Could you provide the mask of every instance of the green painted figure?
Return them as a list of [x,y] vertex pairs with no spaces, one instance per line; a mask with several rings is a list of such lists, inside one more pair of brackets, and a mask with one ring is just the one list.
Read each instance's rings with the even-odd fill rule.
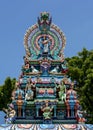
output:
[[43,115],[44,119],[51,119],[52,114],[51,110],[52,112],[53,107],[51,107],[48,105],[48,101],[47,100],[44,108],[41,107],[42,112],[43,110]]
[[59,94],[59,98],[63,103],[66,99],[66,86],[62,80],[61,80],[60,84],[57,86],[55,87],[60,88]]

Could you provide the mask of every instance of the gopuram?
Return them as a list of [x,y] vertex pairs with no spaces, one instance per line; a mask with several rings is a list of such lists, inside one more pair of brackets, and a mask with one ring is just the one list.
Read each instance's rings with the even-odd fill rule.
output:
[[77,98],[77,94],[75,90],[74,89],[74,84],[67,75],[68,70],[64,55],[64,50],[66,43],[66,39],[64,34],[60,29],[59,27],[52,23],[52,18],[51,18],[49,13],[45,12],[42,12],[38,18],[37,23],[29,28],[26,32],[25,36],[24,37],[24,45],[26,53],[27,54],[23,57],[24,63],[23,67],[22,65],[21,73],[15,86],[15,89],[12,94],[12,103],[8,105],[9,109],[5,111],[7,112],[6,120],[11,123],[18,124],[51,124],[49,123],[58,124],[62,123],[65,124],[76,124],[82,122],[82,114],[79,113],[79,102]]

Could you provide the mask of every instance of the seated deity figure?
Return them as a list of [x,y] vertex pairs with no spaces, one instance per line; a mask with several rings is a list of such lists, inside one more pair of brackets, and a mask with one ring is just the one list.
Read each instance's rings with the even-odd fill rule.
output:
[[51,77],[50,82],[51,83],[55,83],[56,81],[54,77]]
[[59,69],[59,66],[56,66],[52,71],[51,69],[50,73],[58,73]]
[[33,73],[39,73],[39,71],[37,69],[36,70],[34,66],[31,66],[32,72]]
[[3,111],[7,114],[5,118],[5,122],[8,123],[13,123],[11,122],[15,119],[16,111],[14,109],[14,105],[13,104],[9,104],[8,107],[8,109],[3,108]]
[[79,119],[78,120],[79,123],[81,124],[85,124],[86,120],[83,116],[84,112],[85,111],[77,110],[77,114]]
[[77,110],[77,114],[79,118],[82,118],[83,116],[82,112],[83,114],[83,111]]
[[45,107],[41,107],[41,109],[43,112],[43,116],[45,120],[47,119],[51,119],[52,114],[51,110],[52,112],[53,107],[51,107],[48,105],[48,101],[45,102]]
[[60,84],[55,87],[60,88],[59,94],[59,98],[62,102],[66,101],[66,87],[63,81],[61,80]]
[[25,96],[25,100],[29,100],[33,99],[33,91],[32,90],[28,90]]

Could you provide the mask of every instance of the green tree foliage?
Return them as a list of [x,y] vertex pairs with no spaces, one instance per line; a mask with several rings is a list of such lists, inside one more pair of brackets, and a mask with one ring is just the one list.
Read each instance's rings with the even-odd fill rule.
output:
[[7,107],[7,104],[11,102],[11,95],[13,90],[15,86],[15,83],[16,79],[12,79],[9,77],[7,77],[4,83],[5,84],[1,86],[2,88],[0,92],[0,109],[4,108],[2,107]]
[[70,78],[71,76],[72,80],[76,80],[78,83],[78,87],[76,88],[78,93],[80,102],[84,111],[85,109],[87,113],[87,118],[86,116],[87,120],[88,118],[87,123],[93,123],[93,50],[89,51],[85,48],[84,47],[82,51],[78,53],[78,56],[76,56],[69,58],[66,59],[68,63],[68,67],[69,69],[68,74]]

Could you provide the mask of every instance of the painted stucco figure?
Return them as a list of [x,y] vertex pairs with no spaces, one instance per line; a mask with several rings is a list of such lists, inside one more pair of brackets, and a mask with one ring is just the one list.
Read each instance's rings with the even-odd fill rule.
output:
[[13,104],[9,104],[8,107],[8,109],[3,108],[3,110],[7,115],[5,117],[5,122],[8,123],[12,123],[15,118],[16,112],[14,109],[14,105]]
[[57,88],[60,88],[59,94],[59,98],[63,103],[66,99],[66,86],[62,80],[59,85],[56,85]]
[[42,108],[41,106],[41,110],[43,111],[43,115],[44,119],[51,119],[52,113],[52,111],[53,107],[50,107],[48,103],[48,101],[46,101],[45,105],[46,106]]

